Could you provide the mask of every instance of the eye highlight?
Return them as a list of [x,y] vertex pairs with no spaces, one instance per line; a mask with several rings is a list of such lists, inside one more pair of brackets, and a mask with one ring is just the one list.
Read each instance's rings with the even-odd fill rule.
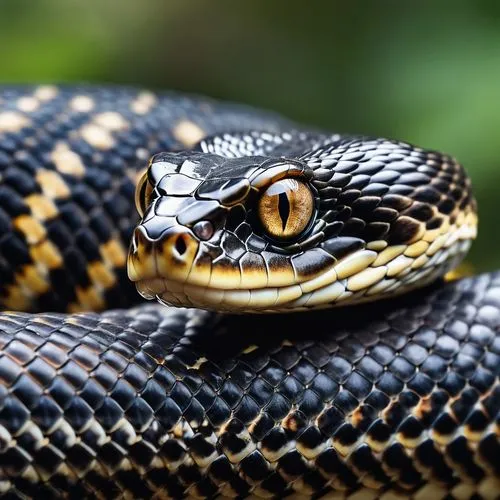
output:
[[140,216],[143,217],[145,212],[150,204],[151,200],[151,194],[153,189],[148,179],[147,172],[142,175],[137,184],[135,192],[135,202],[136,208]]
[[296,179],[289,178],[277,181],[267,188],[259,200],[258,205],[258,214],[261,222],[266,232],[273,238],[286,240],[298,237],[307,228],[312,217],[314,209],[314,199],[310,189],[304,182]]

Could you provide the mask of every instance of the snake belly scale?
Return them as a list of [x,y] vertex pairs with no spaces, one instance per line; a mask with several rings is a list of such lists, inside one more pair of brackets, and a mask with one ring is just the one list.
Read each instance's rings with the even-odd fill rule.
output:
[[[0,312],[0,494],[7,498],[274,498],[425,499],[498,498],[500,442],[500,275],[492,273],[447,283],[437,280],[462,259],[476,233],[477,215],[468,177],[454,158],[397,141],[330,134],[306,129],[274,114],[196,97],[108,87],[11,86],[0,89],[0,305],[15,312]],[[141,294],[170,306],[143,304],[127,276],[127,272]]]

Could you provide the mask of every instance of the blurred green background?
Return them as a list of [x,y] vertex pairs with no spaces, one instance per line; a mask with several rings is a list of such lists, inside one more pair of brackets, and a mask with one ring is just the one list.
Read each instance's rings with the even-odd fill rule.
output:
[[169,0],[0,0],[0,82],[51,82],[74,81],[126,83],[157,88],[172,88],[240,101],[277,110],[297,120],[339,131],[395,137],[454,154],[467,167],[473,178],[480,209],[480,235],[470,257],[477,270],[500,268],[500,233],[498,229],[500,166],[500,1],[345,1],[315,2],[271,0],[235,1]]

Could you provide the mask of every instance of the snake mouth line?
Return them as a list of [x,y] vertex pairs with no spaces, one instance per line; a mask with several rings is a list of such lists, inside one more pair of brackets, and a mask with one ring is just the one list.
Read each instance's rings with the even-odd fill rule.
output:
[[265,288],[248,290],[240,289],[220,289],[205,287],[163,278],[143,279],[135,284],[142,296],[148,299],[156,299],[169,305],[200,307],[209,309],[213,308],[231,310],[239,309],[244,310],[254,308],[260,311],[289,303],[302,296],[303,292],[299,284],[282,287]]
[[299,284],[295,283],[285,286],[256,288],[252,289],[236,288],[218,288],[210,286],[201,286],[189,282],[162,277],[141,279],[136,282],[137,289],[144,298],[157,300],[168,305],[182,306],[233,312],[278,312],[294,310],[307,310],[328,307],[342,303],[366,302],[383,297],[402,293],[426,284],[457,266],[467,252],[476,233],[476,226],[465,224],[430,244],[415,246],[389,246],[378,252],[366,249],[357,251],[340,261],[334,266],[315,277]]

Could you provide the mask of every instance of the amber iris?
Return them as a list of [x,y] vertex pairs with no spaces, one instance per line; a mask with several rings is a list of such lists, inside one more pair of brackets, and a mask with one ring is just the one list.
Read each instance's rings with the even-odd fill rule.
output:
[[281,239],[286,240],[296,238],[307,228],[313,215],[314,203],[314,199],[310,189],[304,182],[296,179],[289,178],[277,181],[267,188],[259,200],[258,209],[258,213],[262,224],[268,235],[275,239]]
[[136,187],[135,194],[135,202],[136,208],[141,217],[143,217],[151,201],[151,194],[153,189],[149,181],[148,182],[147,171],[141,177]]

